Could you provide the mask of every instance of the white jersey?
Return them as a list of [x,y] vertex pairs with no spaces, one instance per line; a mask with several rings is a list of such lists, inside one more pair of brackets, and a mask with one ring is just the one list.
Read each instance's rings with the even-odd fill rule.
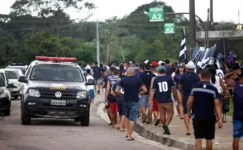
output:
[[[91,75],[87,75],[86,77],[87,81],[90,80],[94,80],[93,76]],[[87,90],[95,89],[94,85],[87,85]]]
[[210,81],[212,85],[216,88],[217,88],[219,94],[220,93],[221,95],[222,91],[222,88],[220,84],[220,78],[216,73],[215,77],[216,81],[213,85],[212,81]]

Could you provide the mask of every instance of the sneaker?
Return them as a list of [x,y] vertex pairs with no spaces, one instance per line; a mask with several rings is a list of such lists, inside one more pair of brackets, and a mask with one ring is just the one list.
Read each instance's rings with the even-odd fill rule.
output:
[[164,125],[163,127],[164,131],[164,134],[169,135],[170,135],[170,132],[168,126]]

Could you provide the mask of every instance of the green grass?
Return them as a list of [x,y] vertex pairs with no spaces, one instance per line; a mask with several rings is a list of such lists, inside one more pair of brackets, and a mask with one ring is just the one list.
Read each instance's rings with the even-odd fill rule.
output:
[[233,114],[233,103],[232,99],[229,100],[230,106],[230,111],[226,114],[232,116]]

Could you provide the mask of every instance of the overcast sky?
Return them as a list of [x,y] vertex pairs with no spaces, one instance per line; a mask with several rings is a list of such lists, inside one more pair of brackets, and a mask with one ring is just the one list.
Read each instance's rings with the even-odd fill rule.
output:
[[[92,2],[97,6],[96,10],[92,11],[93,15],[90,19],[91,20],[98,20],[102,21],[113,16],[123,17],[124,15],[128,15],[129,13],[133,11],[139,6],[143,4],[149,3],[153,0],[89,0]],[[214,0],[214,21],[232,21],[236,23],[238,23],[238,10],[240,10],[242,14],[240,18],[241,22],[243,21],[243,0]],[[172,6],[175,12],[189,12],[189,0],[162,0],[165,2],[169,5]],[[209,8],[209,4],[210,0],[195,0],[196,2],[196,14],[204,20],[206,20],[207,14],[207,8]],[[10,7],[13,3],[16,0],[1,0],[0,11],[1,14],[6,14],[10,12]],[[72,10],[68,10],[69,15],[73,18],[83,18],[88,12],[89,11],[85,11],[77,12]]]

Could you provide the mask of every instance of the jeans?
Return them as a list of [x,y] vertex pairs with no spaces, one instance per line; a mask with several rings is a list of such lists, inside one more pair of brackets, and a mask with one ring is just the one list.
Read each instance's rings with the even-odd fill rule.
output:
[[123,109],[124,107],[124,113],[127,118],[131,121],[135,121],[134,122],[137,120],[137,116],[139,108],[139,103],[137,102],[124,102],[123,107],[124,105]]

